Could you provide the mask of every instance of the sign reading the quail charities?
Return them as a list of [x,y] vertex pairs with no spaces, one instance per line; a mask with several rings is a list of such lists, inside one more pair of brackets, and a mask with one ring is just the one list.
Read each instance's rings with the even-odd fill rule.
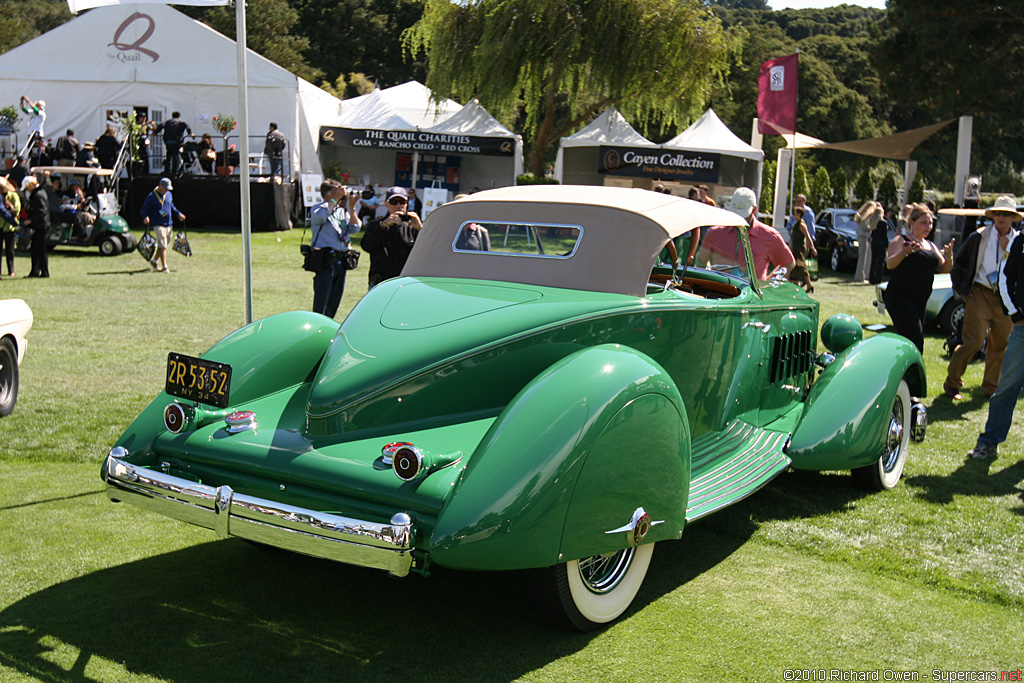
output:
[[619,176],[648,177],[685,182],[699,182],[714,183],[718,182],[720,169],[720,155],[715,153],[649,148],[600,146],[599,173]]
[[323,126],[320,130],[321,144],[360,148],[443,154],[472,154],[502,156],[512,156],[514,152],[514,143],[512,139],[462,135],[441,134],[422,131],[397,131],[366,129],[353,129]]

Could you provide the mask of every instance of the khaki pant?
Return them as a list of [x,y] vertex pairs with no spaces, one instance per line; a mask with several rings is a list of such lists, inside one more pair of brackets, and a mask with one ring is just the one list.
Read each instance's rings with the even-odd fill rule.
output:
[[989,397],[996,392],[999,382],[1004,354],[1013,325],[1011,319],[1004,313],[997,293],[975,282],[965,302],[965,309],[961,344],[956,347],[948,366],[944,389],[958,389],[963,386],[962,378],[967,366],[988,339],[985,358],[985,366],[982,388]]

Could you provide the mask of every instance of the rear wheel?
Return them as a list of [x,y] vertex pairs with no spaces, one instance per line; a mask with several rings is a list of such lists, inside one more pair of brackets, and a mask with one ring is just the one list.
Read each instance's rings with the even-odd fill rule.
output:
[[634,600],[646,575],[655,545],[651,543],[609,553],[571,561],[535,571],[532,575],[530,589],[535,608],[550,622],[560,628],[585,632],[593,631],[621,616]]
[[19,372],[17,362],[17,354],[13,342],[8,338],[0,339],[0,417],[10,415],[14,408],[17,399]]
[[885,440],[885,450],[882,456],[871,465],[852,470],[852,475],[856,484],[863,489],[874,491],[880,491],[894,488],[900,480],[903,472],[909,447],[910,433],[911,399],[909,388],[906,380],[901,380],[891,408]]
[[115,235],[108,235],[102,239],[99,245],[99,252],[105,256],[115,256],[120,254],[122,249],[121,241]]

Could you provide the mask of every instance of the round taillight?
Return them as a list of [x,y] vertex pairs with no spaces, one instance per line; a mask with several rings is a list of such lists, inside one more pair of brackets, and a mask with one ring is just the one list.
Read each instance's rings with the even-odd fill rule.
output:
[[403,446],[395,451],[393,455],[393,468],[396,475],[401,479],[405,481],[411,481],[419,477],[423,470],[423,456],[418,450],[410,446]]
[[175,403],[171,403],[165,408],[164,415],[164,423],[167,430],[175,434],[179,433],[184,429],[188,422],[188,415],[185,409],[181,404]]

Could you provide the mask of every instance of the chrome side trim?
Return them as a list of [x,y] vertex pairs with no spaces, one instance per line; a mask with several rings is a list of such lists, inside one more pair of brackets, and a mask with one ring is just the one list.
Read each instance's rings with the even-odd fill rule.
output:
[[396,514],[389,523],[376,523],[288,505],[235,492],[228,486],[212,487],[124,462],[113,453],[105,459],[103,473],[109,499],[133,504],[169,517],[214,530],[222,537],[238,537],[308,555],[360,566],[385,570],[396,576],[407,576],[412,566],[412,542],[415,530],[408,515]]

